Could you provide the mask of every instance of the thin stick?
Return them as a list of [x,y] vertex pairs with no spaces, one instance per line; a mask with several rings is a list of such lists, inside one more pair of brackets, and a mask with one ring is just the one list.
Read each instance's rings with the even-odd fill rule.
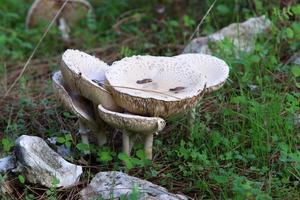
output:
[[2,99],[3,99],[8,95],[11,90],[16,84],[23,75],[25,71],[28,67],[29,64],[39,47],[42,42],[46,36],[50,29],[53,25],[60,14],[68,2],[70,0],[65,0],[63,4],[50,23],[40,39],[34,49],[24,66],[18,77],[16,78],[10,87],[9,87],[4,96]]
[[140,91],[149,92],[156,93],[171,97],[177,99],[181,99],[177,97],[169,94],[167,94],[164,92],[157,91],[153,90],[142,89],[130,87],[124,86],[107,85],[106,85],[105,83],[106,86],[120,88],[135,90]]
[[198,37],[199,35],[199,31],[200,27],[203,23],[206,18],[210,12],[217,0],[215,0],[210,7],[204,16],[201,20],[199,24],[197,26],[195,30],[189,39],[190,42],[193,38],[194,38],[194,37],[196,33]]
[[[134,90],[148,92],[156,93],[171,97],[177,99],[181,99],[177,97],[172,95],[167,94],[164,92],[157,91],[153,90],[142,89],[131,87],[125,86],[121,86],[113,85],[102,83],[99,84],[95,83],[99,88],[100,86],[102,90],[107,93],[111,95],[111,92],[109,91],[105,88],[102,86],[112,87],[121,88]],[[86,79],[88,79],[87,77]]]

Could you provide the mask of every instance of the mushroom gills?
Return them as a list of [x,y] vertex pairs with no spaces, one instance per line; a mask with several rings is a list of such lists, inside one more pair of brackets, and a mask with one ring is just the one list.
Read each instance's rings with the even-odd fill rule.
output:
[[103,145],[106,141],[106,132],[103,126],[103,121],[97,118],[98,113],[94,111],[93,105],[90,101],[79,95],[71,91],[64,83],[63,77],[60,71],[54,73],[52,78],[53,82],[54,93],[55,92],[58,98],[66,108],[73,113],[78,117],[79,125],[79,131],[78,131],[81,136],[83,143],[89,144],[88,137],[88,133],[91,132],[97,137],[99,145]]

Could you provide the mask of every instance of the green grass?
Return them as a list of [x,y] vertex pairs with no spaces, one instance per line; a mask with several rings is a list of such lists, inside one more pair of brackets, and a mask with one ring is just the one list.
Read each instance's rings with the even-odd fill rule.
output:
[[[233,55],[236,51],[230,42],[226,40],[214,46],[214,54],[223,59],[230,65],[230,78],[222,89],[204,97],[197,108],[196,125],[192,130],[188,130],[185,116],[169,121],[166,130],[155,138],[154,152],[155,156],[152,163],[146,160],[138,145],[135,149],[136,156],[129,158],[120,153],[120,145],[110,140],[110,145],[100,148],[94,146],[91,158],[81,158],[84,147],[77,136],[76,117],[60,106],[54,98],[50,78],[52,72],[58,69],[59,57],[66,47],[60,40],[59,31],[53,27],[39,49],[31,65],[9,96],[0,102],[0,124],[1,148],[0,155],[6,155],[11,151],[16,137],[22,134],[37,135],[46,138],[52,136],[60,136],[60,143],[71,147],[72,153],[70,160],[74,162],[84,159],[93,167],[85,172],[86,178],[100,170],[124,170],[130,174],[147,179],[161,185],[174,192],[181,192],[195,199],[299,199],[300,167],[300,127],[294,124],[295,115],[300,113],[299,67],[287,61],[300,47],[300,5],[281,9],[277,1],[260,0],[250,1],[234,0],[236,1],[219,0],[201,27],[200,31],[201,35],[209,34],[231,23],[244,20],[253,16],[266,14],[273,23],[271,31],[257,38],[255,49],[249,53],[237,52],[239,56]],[[111,1],[91,1],[96,15],[88,17],[87,21],[83,20],[73,31],[71,48],[76,48],[91,52],[106,61],[111,62],[122,57],[136,54],[175,55],[180,53],[212,1],[180,1],[176,4],[171,1],[163,1],[167,8],[163,15],[155,14],[155,7],[162,1],[115,0]],[[45,28],[26,30],[24,23],[27,10],[30,6],[29,1],[3,0],[0,3],[0,78],[0,92],[3,96],[6,87],[11,84],[35,46]],[[25,193],[27,197],[45,194],[50,199],[65,199],[73,189],[67,191],[28,189],[32,186],[16,182],[14,186],[17,196]],[[13,176],[1,177],[0,182],[11,180]],[[119,23],[125,18],[125,22]]]

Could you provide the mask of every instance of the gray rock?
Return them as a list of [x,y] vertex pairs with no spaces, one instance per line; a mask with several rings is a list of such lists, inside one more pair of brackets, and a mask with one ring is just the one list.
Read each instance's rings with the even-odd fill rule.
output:
[[0,160],[0,173],[5,173],[15,168],[16,166],[16,161],[15,157],[10,155],[10,156],[5,157],[1,159]]
[[199,53],[212,54],[208,44],[210,43],[215,43],[221,41],[226,38],[230,39],[233,43],[236,48],[242,51],[250,52],[254,48],[255,42],[257,35],[266,32],[271,26],[271,21],[264,16],[260,16],[262,17],[257,17],[251,18],[246,21],[242,23],[233,23],[217,32],[205,37],[201,37],[194,39],[188,44],[183,53]]
[[112,171],[110,172],[100,172],[94,177],[89,185],[80,192],[82,200],[90,200],[95,199],[101,197],[104,199],[116,199],[122,196],[128,197],[133,191],[135,188],[138,192],[138,199],[141,200],[147,199],[166,200],[186,200],[187,198],[186,196],[169,193],[165,188],[154,184],[148,181],[133,177],[121,172]]
[[[58,154],[51,149],[46,143],[43,139],[35,136],[31,136],[23,135],[16,140],[15,152],[17,160],[17,167],[16,172],[20,172],[26,177],[26,181],[43,185],[47,187],[67,187],[72,185],[76,183],[82,173],[82,167],[70,163],[65,160]],[[53,180],[58,180],[60,183],[53,185]]]
[[57,146],[57,153],[60,155],[65,158],[71,155],[71,152],[69,148],[68,148],[64,145],[61,145]]

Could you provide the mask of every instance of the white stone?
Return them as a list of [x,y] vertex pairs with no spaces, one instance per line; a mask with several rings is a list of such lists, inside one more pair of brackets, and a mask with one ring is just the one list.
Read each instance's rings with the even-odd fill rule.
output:
[[100,172],[94,177],[89,185],[80,192],[81,196],[83,200],[90,200],[98,198],[109,199],[116,199],[122,196],[128,197],[132,193],[135,188],[139,193],[138,199],[141,200],[147,199],[166,200],[166,199],[171,200],[187,200],[187,197],[180,195],[170,193],[164,188],[160,186],[154,184],[148,181],[133,177],[121,172],[112,171],[110,172]]
[[15,157],[10,155],[10,156],[5,157],[1,159],[0,160],[0,173],[5,173],[12,169],[14,169],[16,166],[16,161]]
[[[25,180],[30,182],[39,184],[43,185],[47,187],[66,187],[74,185],[79,179],[82,172],[82,167],[68,162],[65,160],[57,153],[50,148],[43,139],[35,136],[23,135],[16,140],[16,152],[15,152],[17,160],[17,168],[15,171],[19,172],[25,176]],[[53,180],[58,180],[59,184],[53,185]]]
[[184,50],[184,53],[197,53],[212,54],[212,53],[209,47],[209,42],[214,43],[219,42],[227,38],[232,41],[237,50],[249,52],[249,51],[253,50],[255,44],[255,40],[258,34],[264,33],[269,29],[271,25],[271,21],[265,16],[260,16],[262,17],[257,17],[251,18],[242,23],[234,23],[208,36],[196,38],[190,42]]

